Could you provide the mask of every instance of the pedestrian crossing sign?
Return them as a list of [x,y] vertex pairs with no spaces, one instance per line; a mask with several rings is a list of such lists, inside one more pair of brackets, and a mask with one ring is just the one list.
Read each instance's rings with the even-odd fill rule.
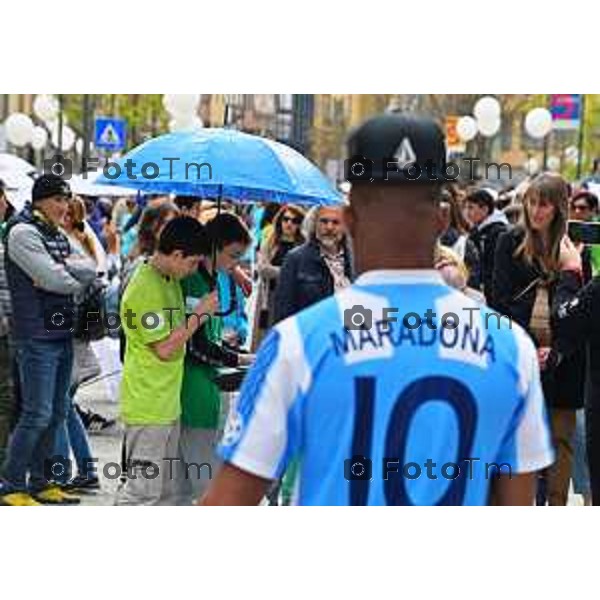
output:
[[110,117],[98,117],[95,121],[95,138],[94,143],[96,148],[113,151],[120,150],[125,147],[126,139],[126,123],[125,119]]

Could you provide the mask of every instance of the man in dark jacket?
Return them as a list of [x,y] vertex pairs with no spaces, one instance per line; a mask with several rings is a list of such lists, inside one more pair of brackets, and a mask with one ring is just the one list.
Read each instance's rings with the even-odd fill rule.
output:
[[94,260],[74,256],[69,241],[59,228],[66,215],[71,194],[67,183],[54,175],[42,175],[33,185],[32,202],[7,225],[5,258],[7,279],[13,308],[12,328],[20,376],[22,409],[9,444],[0,492],[0,504],[24,505],[77,503],[79,499],[64,493],[57,486],[48,485],[50,460],[54,452],[57,433],[64,424],[70,400],[68,395],[73,361],[72,332],[68,322],[74,308],[73,295],[81,293],[97,276]]
[[480,259],[480,269],[482,288],[487,302],[490,306],[494,306],[492,288],[492,280],[493,276],[495,251],[498,237],[509,228],[508,221],[503,212],[496,209],[494,205],[494,198],[486,189],[478,189],[468,195],[465,201],[465,216],[473,228],[468,238],[476,246]]
[[319,207],[307,218],[308,242],[289,252],[282,266],[275,294],[275,321],[278,322],[327,297],[349,285],[353,278],[352,255],[343,220],[343,209],[338,207]]

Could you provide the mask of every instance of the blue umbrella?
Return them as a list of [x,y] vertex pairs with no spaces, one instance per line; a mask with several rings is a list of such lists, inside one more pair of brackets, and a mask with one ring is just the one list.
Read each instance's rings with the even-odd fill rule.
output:
[[335,205],[342,203],[341,196],[316,166],[289,146],[261,137],[223,128],[207,128],[169,133],[147,141],[126,154],[97,178],[96,183],[117,185],[135,188],[147,193],[190,195],[211,199],[221,199],[240,202],[255,202],[259,201],[304,204]]

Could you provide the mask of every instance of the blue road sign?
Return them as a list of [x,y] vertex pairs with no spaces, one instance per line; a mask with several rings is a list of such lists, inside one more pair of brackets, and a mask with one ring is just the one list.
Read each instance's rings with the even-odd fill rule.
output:
[[94,143],[96,148],[112,151],[120,150],[124,148],[126,143],[126,119],[111,117],[97,117],[95,120],[95,130]]

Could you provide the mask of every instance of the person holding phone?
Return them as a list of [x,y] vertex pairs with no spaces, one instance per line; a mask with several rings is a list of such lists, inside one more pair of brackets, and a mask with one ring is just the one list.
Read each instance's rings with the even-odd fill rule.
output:
[[573,455],[573,438],[576,421],[576,411],[583,406],[583,387],[585,371],[585,356],[581,351],[559,365],[549,365],[547,361],[553,341],[553,332],[550,317],[551,305],[559,273],[559,258],[561,243],[566,237],[569,185],[560,175],[545,173],[535,177],[525,192],[523,222],[499,237],[496,253],[493,280],[495,301],[493,307],[526,329],[535,342],[542,371],[542,382],[551,422],[553,444],[557,453],[557,461],[545,472],[537,502],[553,505],[567,505]]
[[585,409],[585,433],[592,505],[600,505],[600,323],[600,278],[596,277],[584,286],[582,258],[579,249],[567,238],[561,246],[560,273],[553,304],[553,324],[556,335],[549,361],[559,364],[577,352],[587,347],[589,351],[588,385]]

